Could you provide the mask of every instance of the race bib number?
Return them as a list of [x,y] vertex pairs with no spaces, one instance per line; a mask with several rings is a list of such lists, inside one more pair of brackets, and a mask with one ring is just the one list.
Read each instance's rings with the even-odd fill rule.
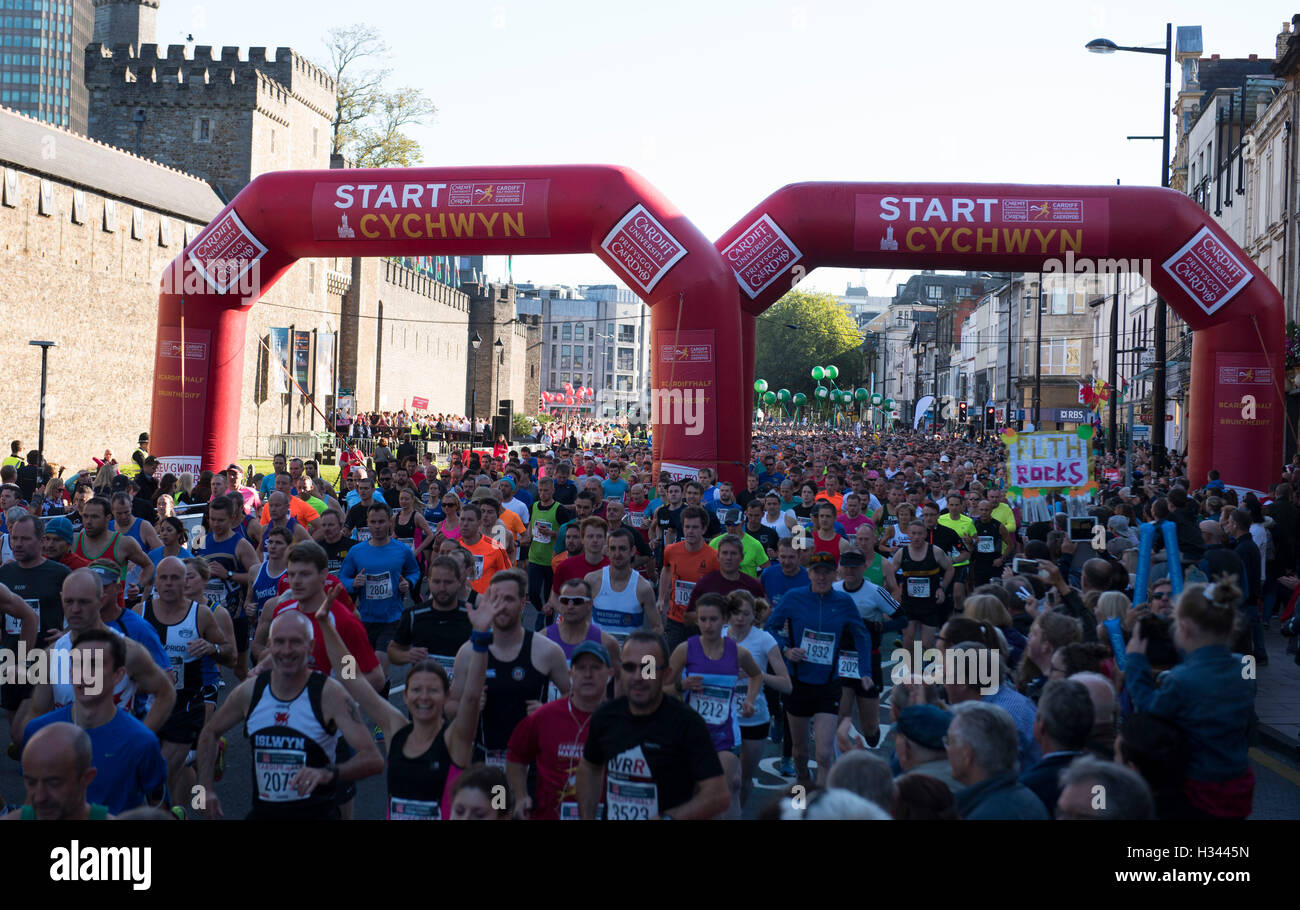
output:
[[255,767],[259,799],[268,802],[288,802],[303,799],[291,783],[300,770],[306,767],[306,754],[304,750],[262,748],[255,751]]
[[[14,635],[21,635],[22,629],[22,621],[20,617],[5,614],[4,623],[4,633]],[[39,599],[23,598],[24,602],[38,615],[38,630],[40,625],[39,620],[40,612]]]
[[390,797],[389,812],[389,820],[441,820],[440,806],[437,801],[408,800]]
[[553,538],[553,527],[550,522],[538,520],[534,522],[533,529],[533,537],[534,541],[540,544],[548,544],[552,542]]
[[842,651],[839,656],[837,667],[837,675],[843,678],[860,679],[859,664],[857,652]]
[[607,819],[612,820],[647,820],[659,814],[658,806],[657,785],[652,782],[640,783],[608,778],[606,792]]
[[730,719],[733,696],[733,692],[723,687],[706,686],[700,690],[690,692],[690,702],[695,711],[709,724],[715,726],[724,724]]
[[[574,801],[565,801],[560,804],[559,815],[560,820],[580,820],[580,815],[578,803]],[[599,818],[604,814],[604,803],[600,803],[597,808],[596,817]]]
[[485,750],[485,764],[489,767],[496,767],[505,770],[507,765],[507,750],[502,749],[498,750]]
[[393,598],[393,586],[391,576],[388,572],[381,574],[367,574],[365,586],[365,596],[368,601],[380,601]]
[[170,662],[174,685],[175,689],[179,690],[183,687],[184,677],[184,666],[185,662],[184,657],[173,653],[168,655]]
[[643,513],[637,512],[631,512],[629,515],[629,522],[632,527],[638,529],[642,528],[644,524],[644,517]]
[[811,663],[829,666],[832,662],[835,643],[835,634],[827,632],[820,632],[805,628],[801,646],[805,653],[805,660]]
[[907,593],[909,597],[918,598],[928,598],[930,595],[930,579],[927,577],[909,577],[907,580]]
[[225,582],[223,580],[213,577],[205,585],[204,592],[209,608],[214,610],[225,605],[227,595]]
[[991,554],[995,552],[995,542],[993,537],[981,535],[977,539],[977,552],[983,554]]
[[454,680],[454,664],[455,660],[454,656],[436,655],[430,654],[430,658],[436,661],[443,667],[447,674],[449,683]]
[[356,528],[356,537],[358,542],[363,543],[368,542],[371,538],[371,533],[368,528]]
[[475,554],[474,557],[472,572],[472,579],[477,580],[481,578],[483,573],[484,556],[480,554]]
[[688,605],[694,588],[696,583],[677,580],[674,585],[674,602],[679,605]]
[[621,493],[617,495],[610,495],[603,497],[607,501],[615,501],[620,503],[624,501],[624,497]]

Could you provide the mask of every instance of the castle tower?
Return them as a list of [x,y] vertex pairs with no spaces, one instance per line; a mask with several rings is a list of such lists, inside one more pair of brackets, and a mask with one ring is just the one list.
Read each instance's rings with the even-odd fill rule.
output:
[[161,0],[93,0],[94,12],[94,23],[93,40],[106,46],[127,45],[133,48],[156,43],[156,16]]
[[[131,44],[129,38],[113,45],[96,42],[85,48],[85,82],[89,97],[88,136],[194,174],[212,183],[224,198],[232,198],[259,173],[286,169],[329,169],[332,125],[335,107],[335,85],[330,75],[291,49],[241,48],[200,46],[191,51],[184,45]],[[110,13],[127,4],[105,0],[101,10]]]

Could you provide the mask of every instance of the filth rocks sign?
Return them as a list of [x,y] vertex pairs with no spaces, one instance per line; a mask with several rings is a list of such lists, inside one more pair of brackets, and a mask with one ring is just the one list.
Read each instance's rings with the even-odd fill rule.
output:
[[1108,200],[1101,198],[1078,198],[978,196],[923,196],[858,194],[855,200],[854,249],[858,251],[942,254],[1064,256],[1071,251],[1076,255],[1101,255],[1106,249],[1108,226]]
[[1009,446],[1008,473],[1010,484],[1024,488],[1042,488],[1075,487],[1085,484],[1091,478],[1090,461],[1090,444],[1073,433],[1034,432],[1019,434]]
[[313,190],[312,213],[314,237],[318,240],[415,241],[438,242],[467,239],[476,241],[550,237],[547,214],[549,179],[507,181],[476,180],[433,182],[318,183]]

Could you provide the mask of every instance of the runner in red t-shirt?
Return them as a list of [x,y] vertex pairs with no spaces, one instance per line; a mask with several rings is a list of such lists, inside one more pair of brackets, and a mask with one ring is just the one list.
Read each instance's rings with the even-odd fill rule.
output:
[[[592,715],[604,699],[611,673],[609,653],[594,641],[577,645],[570,663],[571,691],[569,697],[547,703],[525,717],[516,727],[508,743],[507,774],[512,790],[521,795],[516,801],[515,817],[519,819],[574,820],[578,818],[577,795],[577,775]],[[537,766],[536,803],[527,794],[527,777],[529,765]]]
[[[289,550],[285,574],[291,593],[289,598],[272,609],[263,611],[253,643],[253,658],[259,663],[265,663],[270,656],[267,645],[271,623],[274,617],[290,609],[298,609],[311,621],[313,629],[313,651],[311,667],[329,675],[333,670],[316,619],[316,613],[325,599],[332,599],[330,613],[335,627],[357,661],[357,670],[379,690],[385,685],[385,677],[368,639],[365,630],[356,614],[343,603],[344,594],[338,580],[327,574],[327,557],[321,546],[313,541],[301,541]],[[327,593],[326,586],[327,578],[333,582]]]

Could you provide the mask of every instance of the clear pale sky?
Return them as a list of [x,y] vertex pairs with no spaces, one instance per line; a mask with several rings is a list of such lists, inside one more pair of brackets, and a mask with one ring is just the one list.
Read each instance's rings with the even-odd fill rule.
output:
[[[1287,5],[1193,1],[1174,3],[910,2],[735,0],[665,0],[636,4],[613,0],[475,0],[468,2],[301,0],[162,0],[158,18],[159,44],[182,43],[192,33],[197,45],[287,46],[324,61],[326,29],[365,20],[380,29],[391,48],[392,83],[422,87],[440,110],[429,124],[414,130],[429,166],[612,162],[636,169],[666,194],[710,237],[716,237],[765,196],[786,183],[808,180],[939,181],[1111,184],[1159,184],[1159,141],[1126,141],[1126,134],[1160,134],[1164,60],[1151,54],[1088,54],[1082,45],[1102,36],[1122,45],[1163,46],[1165,23],[1202,26],[1205,56],[1271,58],[1279,27],[1295,11]],[[593,255],[514,258],[515,280],[568,284],[614,282],[613,273]],[[812,273],[804,286],[842,293],[846,283],[865,284],[879,296],[908,274],[823,269]],[[504,260],[488,260],[491,277],[504,275]]]

